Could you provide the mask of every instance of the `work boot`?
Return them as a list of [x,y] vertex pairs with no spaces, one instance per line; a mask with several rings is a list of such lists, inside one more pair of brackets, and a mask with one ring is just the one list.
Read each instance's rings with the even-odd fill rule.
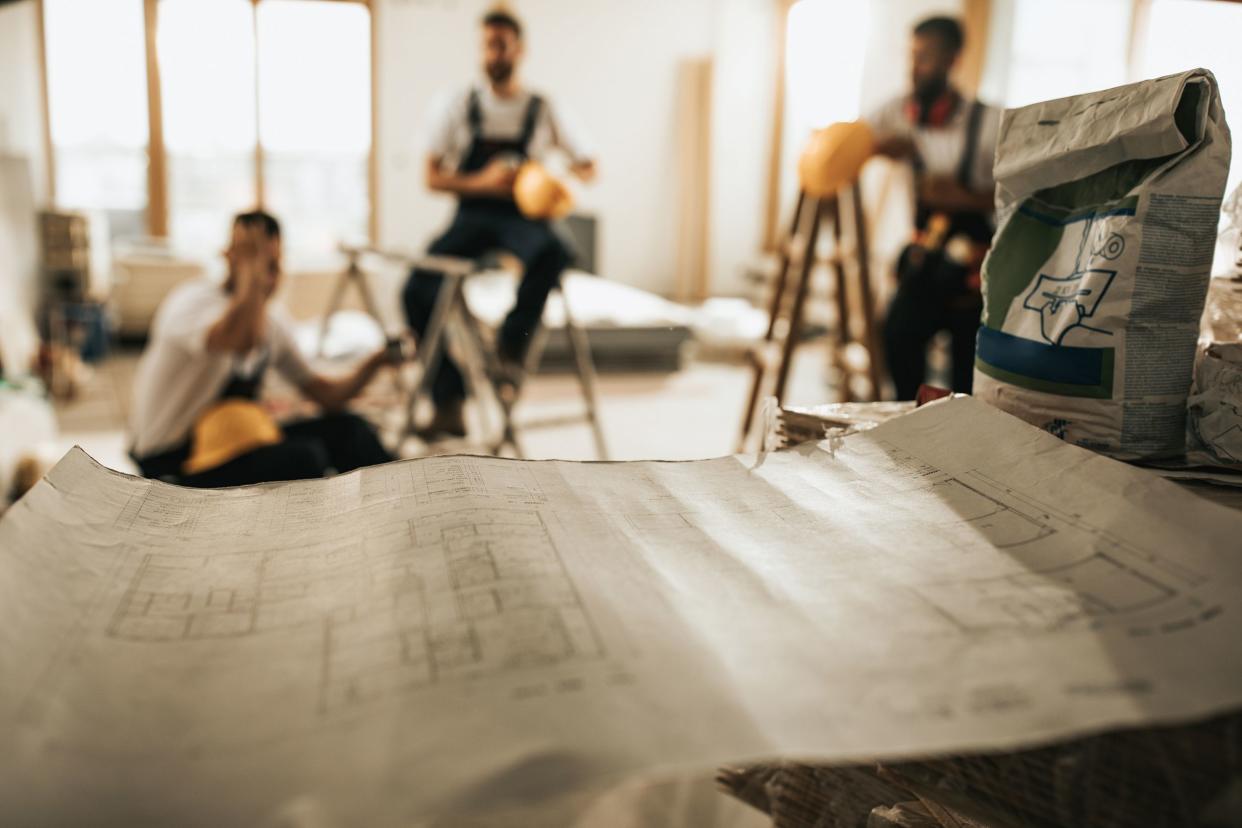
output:
[[437,404],[434,415],[428,425],[416,431],[416,435],[425,442],[434,442],[438,440],[456,438],[464,438],[467,433],[464,418],[464,400],[454,400]]
[[502,341],[497,349],[498,359],[495,373],[492,380],[502,404],[510,408],[516,401],[518,392],[525,378],[525,354],[510,347],[506,347]]

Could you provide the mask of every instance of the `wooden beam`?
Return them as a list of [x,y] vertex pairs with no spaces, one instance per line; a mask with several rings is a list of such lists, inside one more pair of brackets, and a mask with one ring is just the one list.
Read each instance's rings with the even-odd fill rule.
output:
[[1127,81],[1137,81],[1143,78],[1140,65],[1150,26],[1152,0],[1132,0],[1130,22],[1128,34],[1126,56]]
[[149,133],[148,146],[148,231],[152,237],[166,237],[168,233],[168,183],[166,150],[164,140],[162,110],[162,97],[157,48],[158,0],[144,0]]
[[371,144],[368,159],[368,179],[369,201],[368,233],[372,244],[379,244],[380,238],[380,151],[381,143],[379,135],[380,124],[379,117],[379,41],[380,31],[378,18],[379,12],[378,7],[366,0],[370,15],[370,54]]
[[765,199],[765,218],[763,238],[764,252],[771,252],[777,249],[781,243],[779,226],[781,207],[779,202],[780,198],[781,166],[784,140],[787,34],[789,13],[796,0],[776,0],[777,6],[776,58],[774,100],[772,115],[772,130],[769,149],[767,187]]
[[37,34],[37,47],[41,103],[42,137],[44,156],[44,171],[46,192],[44,201],[47,208],[54,210],[56,205],[56,162],[51,128],[50,105],[46,40],[44,0],[35,0],[35,7]]
[[990,17],[992,0],[964,0],[962,10],[962,20],[965,36],[965,43],[958,65],[958,82],[963,92],[970,96],[977,96],[983,73],[990,30]]
[[679,137],[677,155],[679,170],[678,189],[679,193],[677,246],[676,299],[683,302],[700,302],[708,297],[710,290],[710,199],[712,58],[689,58],[679,63],[677,84],[679,101],[677,133]]

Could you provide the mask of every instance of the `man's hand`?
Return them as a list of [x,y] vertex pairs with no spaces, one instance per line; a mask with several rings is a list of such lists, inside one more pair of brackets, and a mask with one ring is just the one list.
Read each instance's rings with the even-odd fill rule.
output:
[[224,255],[229,261],[233,282],[233,293],[243,298],[259,297],[267,299],[276,287],[278,264],[276,242],[266,237],[260,227],[245,227]]
[[594,161],[590,160],[574,162],[570,167],[570,172],[581,181],[585,183],[590,183],[594,181],[597,175],[597,167]]
[[470,185],[478,195],[490,195],[507,197],[512,196],[517,170],[513,164],[503,159],[493,159],[481,170],[469,177]]
[[485,196],[507,198],[512,196],[517,170],[514,165],[502,159],[495,159],[476,173],[464,174],[445,171],[441,166],[442,159],[437,156],[431,156],[427,159],[426,180],[430,190],[463,196]]
[[278,273],[277,243],[266,237],[258,226],[237,228],[231,246],[224,253],[229,265],[229,290],[231,294],[230,306],[223,316],[208,330],[205,344],[208,351],[241,354],[247,353],[259,344],[264,337],[266,302],[274,289]]
[[304,394],[326,411],[333,412],[343,410],[349,402],[361,393],[380,370],[386,367],[399,365],[404,358],[392,348],[386,347],[370,355],[352,372],[341,377],[333,378],[315,376],[301,389]]

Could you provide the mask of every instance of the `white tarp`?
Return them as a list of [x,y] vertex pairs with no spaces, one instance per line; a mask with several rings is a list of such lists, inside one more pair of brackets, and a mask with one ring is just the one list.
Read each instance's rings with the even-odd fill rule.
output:
[[587,464],[442,457],[392,464],[328,480],[209,492],[184,490],[115,474],[75,451],[0,523],[0,824],[249,825],[308,814],[304,824],[394,826],[474,808],[523,805],[644,771],[701,770],[726,761],[779,756],[839,760],[1016,747],[1113,726],[1179,721],[1242,705],[1242,515],[1190,495],[1148,473],[1084,451],[971,399],[953,398],[847,438],[834,454],[811,446],[765,456],[682,463]]

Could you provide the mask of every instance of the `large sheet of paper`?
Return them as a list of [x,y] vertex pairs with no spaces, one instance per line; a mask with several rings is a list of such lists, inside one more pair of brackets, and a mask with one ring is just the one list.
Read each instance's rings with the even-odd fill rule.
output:
[[0,824],[264,825],[284,813],[314,813],[317,825],[395,826],[483,807],[515,807],[630,774],[776,756],[845,760],[1018,747],[1107,727],[1186,720],[1242,704],[1242,515],[1189,495],[1156,476],[1069,446],[975,400],[940,402],[845,440],[843,446],[686,463],[585,464],[448,457],[403,462],[326,480],[212,492],[190,491],[118,475],[74,451],[0,525]]

